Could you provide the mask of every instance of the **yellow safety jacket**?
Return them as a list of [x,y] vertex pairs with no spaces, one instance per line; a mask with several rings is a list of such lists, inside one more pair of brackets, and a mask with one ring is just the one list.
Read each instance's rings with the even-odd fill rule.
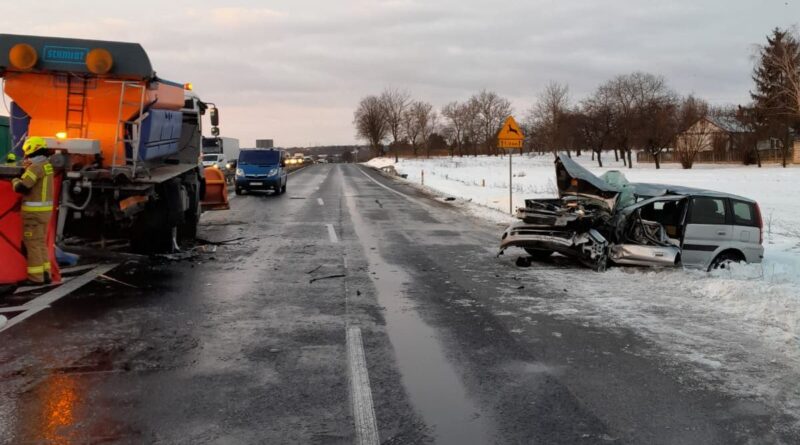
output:
[[14,190],[23,193],[22,212],[47,212],[53,210],[53,167],[46,156],[38,156],[31,159],[32,163],[26,170],[20,178],[13,181]]

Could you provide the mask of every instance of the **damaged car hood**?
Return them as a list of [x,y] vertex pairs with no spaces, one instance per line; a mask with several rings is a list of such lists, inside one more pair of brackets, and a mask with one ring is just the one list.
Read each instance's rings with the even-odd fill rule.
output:
[[555,162],[556,170],[556,180],[559,197],[578,196],[594,199],[603,202],[608,207],[609,211],[613,211],[616,205],[617,198],[622,190],[621,188],[610,184],[599,178],[577,163],[564,153],[558,155]]

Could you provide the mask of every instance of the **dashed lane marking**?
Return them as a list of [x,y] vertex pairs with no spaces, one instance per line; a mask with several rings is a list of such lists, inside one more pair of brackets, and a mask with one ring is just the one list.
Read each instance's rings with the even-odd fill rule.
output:
[[324,202],[322,198],[317,198],[317,201],[320,206],[324,206]]
[[334,227],[333,224],[326,224],[328,230],[328,234],[331,242],[336,243],[339,241]]
[[350,381],[356,437],[356,444],[363,445],[376,445],[380,443],[371,390],[360,328],[356,326],[348,326],[347,331],[347,344]]
[[108,264],[98,266],[82,275],[74,278],[70,281],[18,307],[25,311],[10,319],[0,330],[2,332],[18,324],[45,309],[55,302],[94,280],[95,278],[108,272],[114,268],[119,264]]

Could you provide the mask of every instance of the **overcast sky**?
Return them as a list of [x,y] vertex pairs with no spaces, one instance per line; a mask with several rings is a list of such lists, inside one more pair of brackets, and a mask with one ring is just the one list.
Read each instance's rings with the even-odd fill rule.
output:
[[664,75],[673,88],[682,94],[693,92],[716,104],[747,102],[755,44],[762,43],[772,28],[792,26],[800,20],[799,0],[535,0],[496,2],[472,0],[294,0],[250,1],[172,0],[128,2],[51,0],[19,3],[0,14],[1,32],[130,41],[142,43],[160,77],[180,82],[192,82],[199,96],[220,106],[222,135],[241,138],[243,146],[253,146],[255,138],[273,138],[279,146],[302,146],[353,143],[352,111],[362,96],[379,93],[386,86],[402,88],[438,107],[452,100],[463,100],[482,88],[494,90],[511,100],[520,118],[549,79],[569,84],[574,101],[583,97],[613,75],[639,70]]

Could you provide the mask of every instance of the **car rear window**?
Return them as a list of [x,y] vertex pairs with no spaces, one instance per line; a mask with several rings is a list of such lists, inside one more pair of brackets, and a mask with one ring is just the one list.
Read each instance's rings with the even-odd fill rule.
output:
[[755,209],[753,204],[741,201],[732,201],[733,206],[734,220],[734,225],[751,226],[757,226]]
[[726,213],[724,200],[720,198],[698,197],[693,199],[690,222],[696,224],[700,224],[721,225],[726,223]]

